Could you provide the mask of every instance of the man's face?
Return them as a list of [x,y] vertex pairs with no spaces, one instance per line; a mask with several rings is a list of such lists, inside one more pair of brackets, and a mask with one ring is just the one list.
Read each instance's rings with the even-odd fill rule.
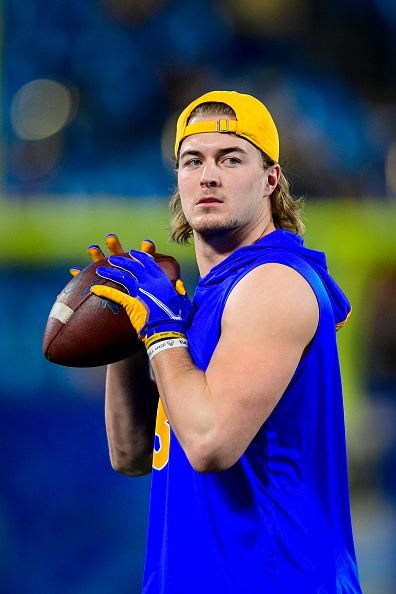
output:
[[[263,170],[259,151],[247,140],[230,133],[211,132],[191,135],[183,140],[180,150],[178,177],[178,183],[183,211],[188,222],[195,232],[204,236],[225,232],[236,231],[246,235],[269,217],[270,210],[269,195],[273,188],[268,189],[268,171]],[[236,119],[231,116],[211,116],[194,117],[190,123],[220,119]]]

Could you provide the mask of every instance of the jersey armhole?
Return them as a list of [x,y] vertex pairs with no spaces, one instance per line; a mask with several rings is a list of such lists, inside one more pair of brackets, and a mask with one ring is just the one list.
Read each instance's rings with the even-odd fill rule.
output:
[[317,327],[314,335],[310,342],[308,350],[299,362],[291,380],[291,383],[296,375],[301,373],[302,369],[305,368],[309,360],[317,339],[319,329],[322,322],[322,311],[321,302],[318,294],[327,301],[329,300],[327,293],[323,284],[317,273],[301,258],[293,252],[282,249],[280,250],[275,250],[257,260],[254,267],[246,267],[230,287],[225,298],[221,314],[221,318],[223,317],[224,309],[231,293],[238,283],[248,274],[254,269],[266,264],[273,263],[280,264],[292,268],[305,279],[311,288],[315,296],[318,306],[319,314]]

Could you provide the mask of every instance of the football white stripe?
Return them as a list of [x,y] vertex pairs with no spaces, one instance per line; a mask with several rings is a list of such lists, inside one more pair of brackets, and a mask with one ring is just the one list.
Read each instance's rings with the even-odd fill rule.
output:
[[52,317],[57,319],[64,324],[68,321],[74,312],[70,307],[60,302],[55,302],[48,317]]

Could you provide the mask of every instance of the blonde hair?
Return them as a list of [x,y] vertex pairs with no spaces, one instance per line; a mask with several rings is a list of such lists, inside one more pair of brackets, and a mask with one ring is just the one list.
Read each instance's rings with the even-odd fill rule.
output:
[[[270,197],[273,222],[276,228],[288,230],[297,235],[303,235],[305,232],[305,226],[301,219],[302,211],[304,202],[302,198],[296,200],[291,196],[290,191],[289,182],[281,171],[280,177],[278,183]],[[170,226],[170,240],[180,244],[188,244],[189,238],[193,235],[193,231],[186,219],[182,208],[179,188],[177,187],[172,197],[169,205],[172,215]],[[196,107],[190,115],[190,119],[197,116],[218,115],[224,115],[235,116],[234,110],[226,104],[217,102],[207,102]],[[261,163],[265,171],[277,163],[260,149],[256,147],[260,154]],[[178,167],[178,163],[176,163],[176,172]]]

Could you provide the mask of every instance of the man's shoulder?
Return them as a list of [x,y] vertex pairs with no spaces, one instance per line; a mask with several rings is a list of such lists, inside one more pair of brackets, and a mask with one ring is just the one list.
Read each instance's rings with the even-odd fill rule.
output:
[[316,302],[315,294],[310,284],[300,272],[290,265],[274,261],[266,261],[258,260],[254,266],[244,274],[234,288],[232,292],[233,296],[251,297],[255,294],[259,294],[263,301],[272,295],[278,298],[282,297],[295,299],[298,298],[302,299],[307,298]]
[[297,332],[302,332],[311,338],[317,329],[319,314],[319,308],[316,296],[312,288],[305,278],[292,267],[278,263],[271,262],[259,265],[248,272],[235,286],[228,298],[223,315],[223,325],[233,324],[236,317],[246,320],[246,324],[250,329],[254,325],[278,327],[280,332],[287,329],[288,333],[293,327]]

